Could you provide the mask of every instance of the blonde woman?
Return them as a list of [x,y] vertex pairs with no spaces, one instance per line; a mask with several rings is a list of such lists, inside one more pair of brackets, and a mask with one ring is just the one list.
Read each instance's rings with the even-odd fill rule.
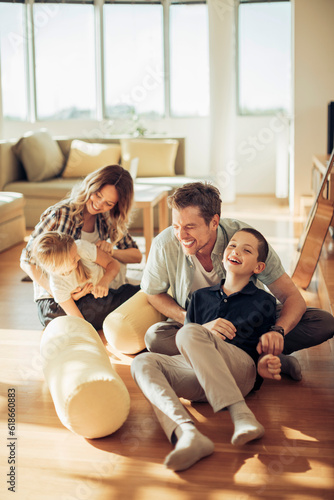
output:
[[[64,310],[57,303],[52,295],[48,276],[37,266],[31,252],[33,242],[37,236],[48,231],[56,231],[70,235],[76,240],[82,239],[95,244],[100,250],[109,254],[117,261],[124,264],[141,262],[142,255],[135,242],[127,231],[128,218],[132,206],[134,193],[131,175],[119,165],[111,165],[99,169],[89,175],[80,183],[74,187],[69,197],[46,210],[42,215],[21,255],[21,268],[30,276],[34,283],[34,298],[36,302],[40,321],[44,327],[54,318],[65,314]],[[97,329],[101,329],[103,321],[108,314],[138,291],[140,287],[129,284],[125,284],[116,290],[109,290],[108,296],[96,298],[85,287],[79,295],[72,295],[80,311],[85,311],[85,318]]]

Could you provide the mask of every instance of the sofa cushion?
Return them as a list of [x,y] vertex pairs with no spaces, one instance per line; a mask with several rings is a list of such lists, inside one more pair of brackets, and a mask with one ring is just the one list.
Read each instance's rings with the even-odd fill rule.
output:
[[64,156],[58,144],[50,135],[46,130],[42,130],[33,133],[31,132],[24,136],[12,147],[15,154],[21,162],[23,166],[29,181],[34,182],[38,182],[55,177],[61,173],[65,162]]
[[58,176],[57,178],[37,183],[35,182],[23,181],[25,180],[10,183],[5,186],[4,191],[15,191],[23,194],[26,198],[45,199],[57,198],[59,201],[70,193],[72,189],[81,179],[64,179]]
[[175,162],[178,146],[178,140],[166,139],[161,140],[155,139],[121,139],[122,155],[122,166],[129,170],[131,161],[134,157],[139,159],[137,175],[138,177],[167,176],[175,176]]
[[120,160],[121,152],[121,146],[118,144],[113,144],[91,143],[79,140],[72,140],[69,156],[62,177],[67,178],[83,177],[99,168],[107,165],[118,164]]

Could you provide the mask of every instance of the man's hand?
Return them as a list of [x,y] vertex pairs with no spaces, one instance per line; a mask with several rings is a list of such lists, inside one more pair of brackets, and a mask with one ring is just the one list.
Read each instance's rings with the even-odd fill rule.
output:
[[257,352],[260,354],[264,353],[265,354],[270,354],[277,355],[281,354],[284,348],[284,337],[280,333],[273,331],[269,331],[261,336],[258,343],[257,348]]
[[71,295],[73,300],[76,301],[88,294],[91,293],[93,286],[93,284],[91,283],[86,283],[83,288],[79,287],[78,287],[73,291]]
[[236,329],[234,325],[229,321],[223,318],[218,318],[216,319],[201,326],[203,326],[208,329],[211,333],[225,340],[226,338],[231,339],[235,338],[236,333]]

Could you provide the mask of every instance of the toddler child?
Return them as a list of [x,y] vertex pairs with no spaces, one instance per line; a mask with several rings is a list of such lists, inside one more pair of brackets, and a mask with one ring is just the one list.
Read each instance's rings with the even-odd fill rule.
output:
[[33,243],[32,254],[38,266],[49,275],[50,290],[48,290],[67,315],[77,316],[84,318],[75,301],[90,293],[96,298],[106,297],[111,289],[116,290],[126,282],[126,266],[115,259],[109,254],[101,250],[94,244],[82,239],[76,240],[70,235],[56,231],[48,231],[40,234]]

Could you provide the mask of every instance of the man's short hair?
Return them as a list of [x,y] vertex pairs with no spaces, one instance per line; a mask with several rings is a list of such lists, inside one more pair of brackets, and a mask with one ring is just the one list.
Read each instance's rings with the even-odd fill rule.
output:
[[236,231],[239,232],[246,232],[253,235],[256,238],[258,242],[258,262],[265,262],[268,255],[269,250],[269,246],[267,241],[263,235],[257,230],[253,228],[249,227],[250,228],[246,227]]
[[219,190],[211,184],[206,182],[195,182],[191,183],[188,183],[177,189],[173,194],[168,197],[168,206],[172,209],[181,210],[190,206],[198,207],[201,216],[205,221],[206,225],[209,225],[213,217],[217,214],[221,217],[221,203],[222,203]]

